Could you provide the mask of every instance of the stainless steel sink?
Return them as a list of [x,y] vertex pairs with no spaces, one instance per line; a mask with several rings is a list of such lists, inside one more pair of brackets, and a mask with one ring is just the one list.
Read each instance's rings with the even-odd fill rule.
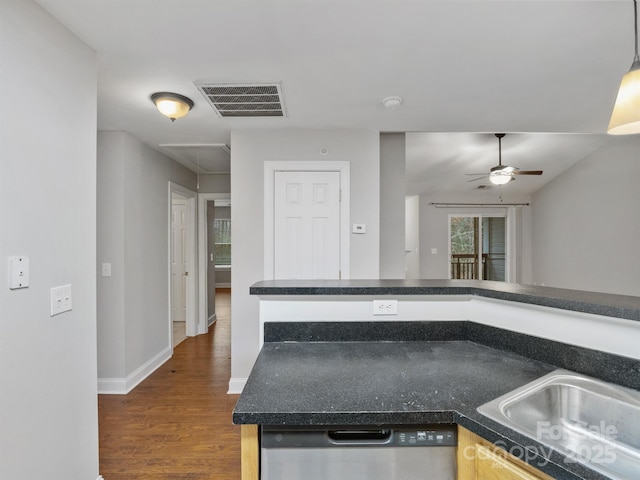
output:
[[504,425],[564,454],[567,462],[580,462],[613,479],[620,480],[640,480],[640,392],[601,381],[565,370],[557,370],[479,407],[480,413]]

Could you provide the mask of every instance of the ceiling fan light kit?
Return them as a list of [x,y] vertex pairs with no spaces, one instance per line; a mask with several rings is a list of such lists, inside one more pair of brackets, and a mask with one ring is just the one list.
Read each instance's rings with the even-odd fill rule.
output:
[[513,180],[512,174],[505,172],[499,171],[489,173],[489,179],[492,184],[497,185],[503,185]]
[[151,99],[159,111],[173,122],[177,119],[182,118],[193,108],[194,104],[192,100],[185,96],[179,94],[168,92],[158,92],[151,95]]
[[609,124],[607,133],[614,135],[636,134],[640,133],[640,58],[638,52],[638,25],[637,0],[633,0],[634,10],[635,56],[630,71],[623,76]]
[[499,146],[499,164],[491,169],[488,174],[466,174],[469,175],[482,175],[482,177],[471,180],[468,182],[473,182],[488,177],[490,182],[495,185],[504,185],[515,179],[515,175],[543,175],[543,170],[534,170],[524,171],[520,170],[516,167],[506,165],[502,165],[502,153],[501,143],[502,139],[507,134],[503,133],[496,133],[494,137],[498,138]]

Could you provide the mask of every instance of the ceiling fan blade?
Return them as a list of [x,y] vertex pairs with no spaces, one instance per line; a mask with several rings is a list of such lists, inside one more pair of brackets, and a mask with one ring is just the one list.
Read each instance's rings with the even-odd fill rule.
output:
[[511,172],[515,175],[542,175],[544,171],[540,170],[524,171],[517,170],[513,172]]
[[465,173],[465,175],[472,176],[485,176],[488,174],[486,173]]
[[481,175],[485,175],[484,176],[469,180],[468,179],[468,183],[478,181],[476,180],[481,180],[485,178],[488,178],[488,175],[484,174]]

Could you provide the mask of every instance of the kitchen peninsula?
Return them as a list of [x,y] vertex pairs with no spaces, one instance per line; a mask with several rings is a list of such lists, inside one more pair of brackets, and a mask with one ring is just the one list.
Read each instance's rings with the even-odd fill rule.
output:
[[[481,281],[354,281],[270,281],[255,283],[250,292],[259,296],[262,349],[233,414],[234,423],[243,424],[243,480],[258,479],[257,425],[315,426],[320,425],[458,424],[460,442],[468,434],[502,446],[508,451],[527,452],[525,460],[537,468],[530,478],[581,479],[608,478],[580,463],[568,463],[563,455],[554,451],[541,456],[544,446],[477,413],[476,407],[560,367],[628,387],[640,390],[640,298]],[[465,479],[468,460],[458,454],[458,479]]]

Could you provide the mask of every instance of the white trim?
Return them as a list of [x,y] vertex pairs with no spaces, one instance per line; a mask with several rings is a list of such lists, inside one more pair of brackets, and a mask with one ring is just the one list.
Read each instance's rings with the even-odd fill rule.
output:
[[211,322],[211,318],[207,318],[207,270],[207,236],[206,213],[206,201],[225,200],[230,201],[230,193],[198,193],[198,240],[199,272],[198,278],[199,290],[198,315],[198,327],[197,334],[202,334],[207,333],[209,327],[215,320],[215,313]]
[[126,383],[126,378],[98,378],[98,394],[127,394]]
[[229,383],[229,388],[227,394],[241,394],[247,381],[247,378],[230,378]]
[[209,317],[207,321],[207,327],[209,327],[214,323],[216,322],[217,318],[217,314],[215,313]]
[[[196,287],[196,281],[198,277],[197,246],[197,225],[196,221],[197,215],[197,193],[187,188],[170,181],[168,183],[168,197],[169,201],[168,218],[168,254],[167,261],[170,268],[171,224],[171,214],[172,196],[174,193],[183,196],[187,199],[187,236],[186,241],[187,247],[187,270],[191,274],[187,277],[185,302],[186,311],[185,315],[186,323],[186,336],[195,336],[197,329],[197,319],[198,291]],[[168,285],[169,310],[168,315],[169,345],[172,354],[173,351],[173,333],[171,309],[171,275],[169,270],[167,281]]]
[[305,171],[336,172],[340,173],[340,189],[341,193],[340,214],[340,270],[342,279],[350,279],[350,251],[350,162],[346,161],[264,161],[264,279],[274,279],[274,209],[275,187],[275,173],[279,171]]
[[505,282],[516,283],[519,281],[518,274],[517,263],[517,223],[518,215],[516,207],[507,207],[506,224],[506,251],[506,271]]
[[98,394],[127,394],[132,390],[168,360],[172,357],[172,348],[166,348],[125,378],[98,378]]
[[451,236],[451,219],[453,214],[448,214],[447,231],[447,245],[448,249],[447,262],[447,279],[452,279],[452,270],[451,266],[452,262]]

